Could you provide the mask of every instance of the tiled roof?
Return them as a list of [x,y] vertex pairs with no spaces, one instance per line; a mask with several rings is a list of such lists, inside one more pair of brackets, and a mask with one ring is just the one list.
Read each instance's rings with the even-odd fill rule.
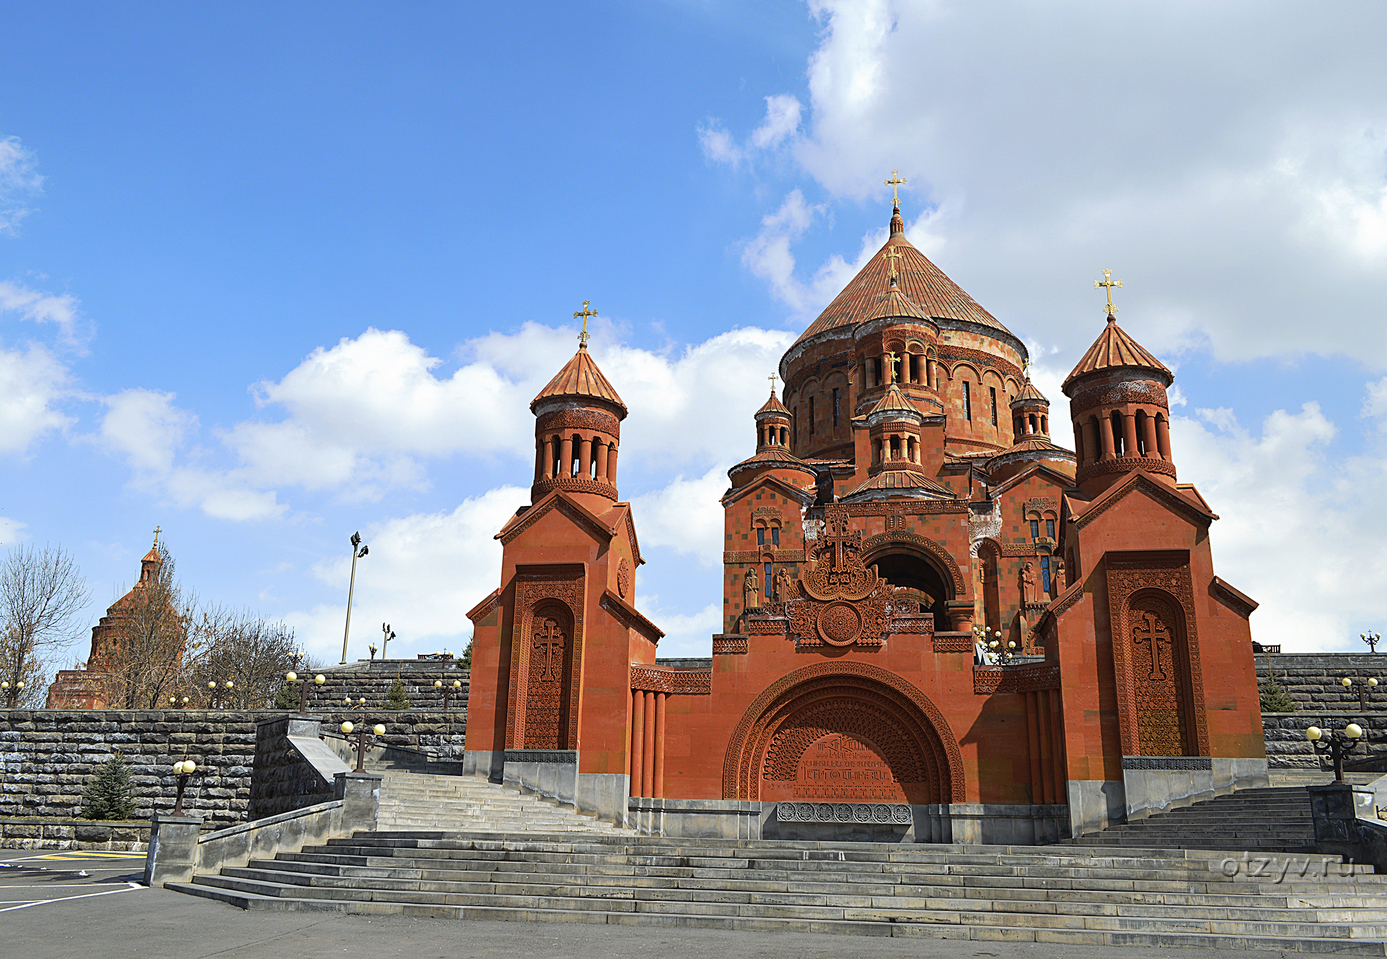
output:
[[769,398],[763,406],[757,411],[757,415],[768,412],[780,413],[789,416],[790,412],[781,402],[777,397],[773,389]]
[[1016,442],[1002,454],[1027,451],[1046,452],[1058,451],[1067,453],[1071,452],[1036,434],[1031,435]]
[[1067,388],[1071,382],[1082,375],[1102,370],[1123,367],[1150,369],[1163,375],[1168,383],[1173,381],[1173,375],[1169,369],[1122,330],[1113,316],[1109,315],[1105,329],[1064,381],[1063,387]]
[[917,470],[906,468],[885,468],[875,476],[870,478],[846,495],[845,499],[867,492],[889,490],[922,490],[938,496],[953,498],[954,494],[950,489],[936,482]]
[[1011,403],[1015,403],[1025,401],[1033,401],[1042,402],[1048,404],[1048,400],[1034,385],[1031,381],[1027,378],[1021,390]]
[[891,383],[881,398],[867,414],[869,416],[885,412],[903,412],[911,414],[917,417],[921,415],[920,411],[900,389],[896,384]]
[[861,322],[881,318],[909,317],[919,319],[929,318],[905,295],[898,285],[888,285],[887,291],[872,294],[867,300]]
[[803,460],[791,453],[786,448],[777,446],[767,448],[736,464],[728,470],[729,477],[746,468],[760,467],[797,469],[811,473],[815,472],[814,468]]
[[[890,293],[891,262],[895,262],[901,301],[916,307],[920,314],[935,318],[967,321],[1009,333],[1005,327],[948,277],[905,238],[902,220],[898,211],[893,211],[891,235],[883,246],[808,328],[797,342],[801,342],[824,331],[845,325],[852,326],[881,315],[916,315],[882,313],[883,308],[894,309],[886,295]],[[890,249],[901,256],[892,260],[883,255]]]
[[587,351],[586,346],[582,345],[574,356],[532,401],[531,410],[543,399],[555,397],[567,397],[590,398],[602,400],[619,408],[623,418],[628,410],[610,383],[601,372]]

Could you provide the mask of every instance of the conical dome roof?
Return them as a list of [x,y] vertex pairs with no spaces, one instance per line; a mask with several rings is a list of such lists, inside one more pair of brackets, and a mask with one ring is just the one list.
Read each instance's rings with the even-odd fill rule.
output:
[[757,417],[765,413],[776,413],[781,414],[787,417],[791,415],[787,407],[785,407],[777,397],[773,388],[769,398],[766,402],[756,413]]
[[1017,395],[1010,403],[1014,404],[1020,403],[1028,401],[1049,404],[1048,398],[1043,395],[1027,376],[1023,386]]
[[[842,326],[851,326],[883,315],[881,296],[890,293],[891,262],[895,264],[899,290],[907,301],[918,309],[919,313],[932,318],[970,322],[1006,333],[1010,332],[918,250],[905,238],[903,221],[896,207],[891,222],[891,235],[883,246],[796,341],[802,342],[822,332]],[[883,256],[889,251],[901,254],[898,258]]]
[[898,284],[890,284],[887,292],[874,294],[869,299],[864,312],[863,321],[884,318],[909,317],[923,320],[929,318],[900,289]]
[[1153,355],[1138,344],[1119,325],[1110,313],[1105,329],[1084,355],[1062,384],[1062,388],[1068,393],[1068,387],[1076,379],[1086,374],[1123,367],[1149,370],[1160,375],[1168,386],[1173,380],[1173,373]]
[[627,414],[627,408],[615,390],[597,366],[583,343],[577,352],[530,404],[533,412],[541,400],[563,397],[601,400],[619,409],[621,419]]
[[905,413],[918,418],[923,414],[899,388],[896,384],[892,382],[883,395],[866,415],[873,416],[880,413]]

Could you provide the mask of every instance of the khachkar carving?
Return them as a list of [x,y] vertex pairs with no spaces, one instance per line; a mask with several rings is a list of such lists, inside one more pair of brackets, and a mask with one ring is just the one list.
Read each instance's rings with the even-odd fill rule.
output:
[[784,603],[790,631],[799,647],[832,646],[880,646],[888,629],[892,587],[879,577],[875,568],[865,568],[862,559],[862,536],[860,531],[848,532],[848,513],[842,506],[827,506],[824,510],[825,528],[815,541],[812,553],[812,566],[802,577]]
[[552,573],[520,575],[516,582],[516,616],[511,645],[511,671],[506,746],[512,749],[568,749],[577,739],[579,673],[582,659],[583,574],[580,568],[571,571],[560,569]]
[[1118,709],[1123,755],[1209,755],[1209,742],[1192,587],[1187,554],[1156,554],[1109,559],[1107,575],[1109,607],[1113,612],[1113,657],[1118,689]]

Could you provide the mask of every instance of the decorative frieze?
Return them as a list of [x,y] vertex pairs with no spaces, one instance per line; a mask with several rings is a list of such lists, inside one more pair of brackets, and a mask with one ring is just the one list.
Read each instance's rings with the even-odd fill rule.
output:
[[911,806],[903,804],[804,802],[779,802],[777,806],[777,819],[781,822],[877,824],[882,825],[912,825],[914,821]]

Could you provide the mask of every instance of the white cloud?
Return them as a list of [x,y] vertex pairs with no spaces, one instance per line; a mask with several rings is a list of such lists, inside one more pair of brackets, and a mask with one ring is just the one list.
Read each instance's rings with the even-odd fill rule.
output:
[[724,540],[724,512],[719,500],[730,484],[725,471],[730,464],[717,464],[701,477],[686,480],[682,473],[663,488],[631,499],[642,548],[667,547],[677,554],[693,556],[704,568],[721,565]]
[[[361,530],[371,551],[358,564],[349,659],[366,658],[369,643],[380,645],[379,623],[389,622],[398,637],[389,650],[392,659],[445,648],[460,654],[472,630],[464,614],[500,585],[501,544],[493,538],[519,506],[529,504],[528,490],[505,485],[466,500],[451,512],[418,514],[384,520]],[[321,582],[341,590],[341,603],[289,614],[285,618],[313,655],[335,663],[340,657],[351,558],[345,555],[315,565],[310,572]]]
[[0,453],[24,453],[35,440],[51,432],[65,430],[75,422],[73,418],[55,409],[55,404],[72,391],[68,370],[40,345],[30,345],[25,351],[0,349]]
[[1306,403],[1299,412],[1276,411],[1264,420],[1259,435],[1242,427],[1230,409],[1198,410],[1198,419],[1179,417],[1172,419],[1172,448],[1182,481],[1195,483],[1221,519],[1212,526],[1211,537],[1217,574],[1262,603],[1252,619],[1254,639],[1264,643],[1280,643],[1287,652],[1356,648],[1358,633],[1381,622],[1380,586],[1387,577],[1387,560],[1378,546],[1387,535],[1387,515],[1363,500],[1363,491],[1381,489],[1387,475],[1381,455],[1359,457],[1332,463],[1325,453],[1337,430],[1316,403]]
[[[1309,23],[1295,8],[1229,2],[1192,8],[1135,4],[1112,6],[814,0],[810,9],[823,25],[822,41],[807,63],[809,104],[790,148],[802,171],[838,200],[885,199],[881,180],[895,166],[910,180],[903,198],[909,208],[938,211],[929,236],[947,252],[940,266],[1018,334],[1051,331],[1065,351],[1079,350],[1095,335],[1101,316],[1088,284],[1099,268],[1111,266],[1125,279],[1123,323],[1147,348],[1166,353],[1205,344],[1223,361],[1310,352],[1345,356],[1387,369],[1387,326],[1379,321],[1387,283],[1387,70],[1375,40],[1387,26],[1387,7],[1346,3]],[[746,264],[799,314],[810,309],[792,274],[796,233],[763,229]],[[1073,322],[1093,310],[1093,324]]]
[[753,131],[745,144],[739,144],[721,121],[716,119],[706,121],[698,126],[699,140],[706,157],[716,163],[727,164],[735,169],[764,153],[774,151],[797,135],[801,121],[802,105],[796,97],[786,94],[766,96],[766,114],[762,124]]
[[711,635],[722,632],[721,598],[692,614],[683,614],[665,610],[658,595],[640,595],[638,582],[638,604],[642,610],[665,634],[659,642],[657,653],[658,658],[705,657],[711,656]]
[[42,189],[43,177],[37,173],[34,154],[24,148],[17,136],[0,137],[0,233],[14,234],[21,220],[32,212],[29,203]]
[[24,530],[28,524],[6,517],[0,517],[0,546],[12,544],[17,542],[26,537]]
[[41,292],[12,282],[0,280],[0,313],[13,312],[22,318],[38,323],[50,323],[55,325],[68,345],[77,346],[83,341],[88,333],[79,310],[78,300],[70,294],[56,294]]

